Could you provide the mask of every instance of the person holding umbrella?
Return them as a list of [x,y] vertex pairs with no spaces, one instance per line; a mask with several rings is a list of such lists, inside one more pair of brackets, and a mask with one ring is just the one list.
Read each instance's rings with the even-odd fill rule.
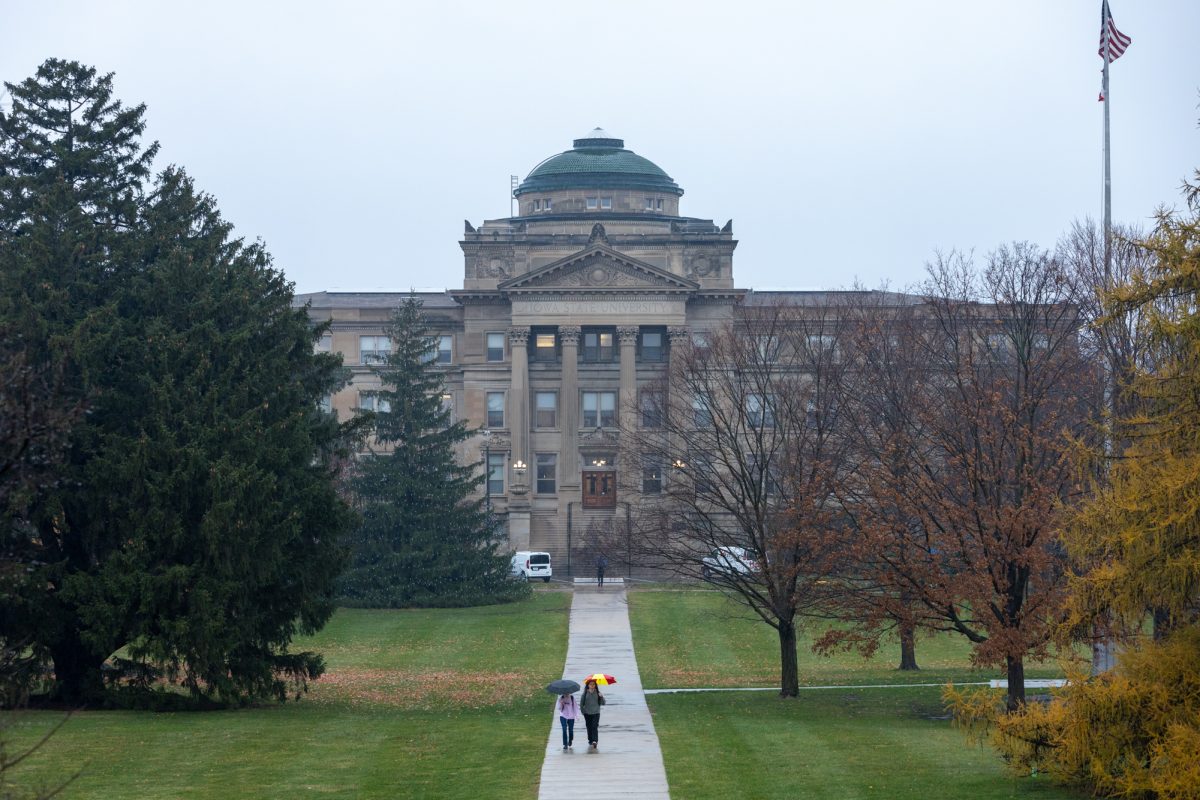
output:
[[546,689],[548,692],[559,695],[555,705],[562,730],[563,752],[573,749],[573,729],[580,712],[579,705],[572,694],[580,688],[578,683],[564,678],[551,683]]
[[598,730],[601,707],[607,702],[599,690],[598,681],[603,680],[606,684],[615,682],[615,680],[603,674],[597,674],[585,678],[584,691],[579,705],[585,721],[589,745],[593,749],[598,750]]

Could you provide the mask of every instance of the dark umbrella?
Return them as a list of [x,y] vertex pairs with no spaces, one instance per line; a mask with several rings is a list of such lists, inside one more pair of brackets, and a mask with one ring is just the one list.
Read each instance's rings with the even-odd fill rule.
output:
[[572,680],[566,679],[560,679],[554,681],[544,688],[549,693],[559,695],[571,694],[580,690],[580,684]]

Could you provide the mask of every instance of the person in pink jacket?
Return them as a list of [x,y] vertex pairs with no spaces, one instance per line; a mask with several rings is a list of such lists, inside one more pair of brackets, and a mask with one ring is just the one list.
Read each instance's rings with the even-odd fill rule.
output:
[[578,704],[572,694],[562,694],[556,702],[556,706],[562,731],[563,750],[573,749],[573,734],[574,724],[580,713]]

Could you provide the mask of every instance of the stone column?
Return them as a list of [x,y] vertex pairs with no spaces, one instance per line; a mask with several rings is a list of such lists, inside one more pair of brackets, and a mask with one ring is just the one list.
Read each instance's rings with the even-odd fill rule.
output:
[[[528,349],[529,327],[510,327],[509,337],[512,362],[510,391],[506,410],[512,441],[512,449],[507,467],[508,474],[512,476],[509,488],[508,519],[509,546],[515,550],[528,549],[530,545],[530,506],[528,477],[530,473],[528,448],[529,432]],[[523,473],[519,473],[511,467],[518,459],[527,465]]]
[[[680,360],[690,343],[690,329],[684,326],[670,326],[667,331],[669,345],[666,378],[664,382],[664,423],[669,432],[675,429],[679,414],[687,413],[690,406],[690,399],[682,395],[674,384],[674,374],[680,367]],[[671,459],[682,458],[681,445],[678,437],[671,434],[667,443]],[[668,479],[672,466],[668,463],[662,465],[664,472],[664,480]]]
[[511,372],[511,382],[506,411],[508,425],[511,432],[512,448],[509,467],[511,472],[511,463],[520,460],[528,463],[529,400],[528,383],[528,356],[527,345],[530,332],[529,327],[511,327],[509,331],[509,337],[512,363]]
[[618,398],[618,406],[619,422],[622,429],[631,430],[636,427],[636,418],[639,401],[636,374],[636,347],[639,330],[636,326],[617,327],[620,351],[620,386]]
[[559,475],[563,487],[578,488],[581,478],[578,451],[578,436],[580,405],[578,386],[578,346],[581,333],[581,326],[560,326],[558,330],[562,348],[561,385],[558,400],[558,422],[561,432]]

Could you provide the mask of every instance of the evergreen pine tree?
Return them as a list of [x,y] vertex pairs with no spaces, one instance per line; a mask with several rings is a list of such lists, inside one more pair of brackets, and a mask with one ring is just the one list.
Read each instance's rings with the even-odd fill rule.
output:
[[15,101],[0,126],[0,330],[12,332],[29,363],[71,390],[61,405],[86,404],[87,414],[71,428],[58,476],[22,499],[23,526],[5,529],[24,563],[37,562],[30,579],[0,594],[0,644],[17,643],[53,663],[60,699],[73,704],[102,700],[101,665],[119,651],[177,674],[194,693],[228,699],[286,695],[288,679],[300,685],[323,669],[319,656],[287,652],[292,636],[317,630],[332,612],[333,587],[345,560],[342,539],[354,516],[336,493],[332,466],[346,433],[317,403],[346,380],[338,357],[313,352],[317,335],[263,246],[236,240],[210,197],[197,192],[181,170],[166,170],[145,196],[151,148],[140,146],[143,107],[126,109],[112,98],[111,78],[74,62],[48,61],[30,81],[8,86]]
[[452,423],[450,411],[442,406],[443,378],[431,361],[433,343],[417,298],[409,297],[397,309],[388,332],[393,348],[378,371],[383,387],[375,392],[374,451],[359,462],[351,485],[363,523],[352,539],[352,564],[341,580],[342,601],[349,605],[370,607],[467,606],[513,599],[524,594],[528,588],[508,579],[508,555],[502,552],[495,524],[483,508],[483,500],[471,496],[484,480],[474,464],[460,465],[455,450],[473,434],[461,421]]

